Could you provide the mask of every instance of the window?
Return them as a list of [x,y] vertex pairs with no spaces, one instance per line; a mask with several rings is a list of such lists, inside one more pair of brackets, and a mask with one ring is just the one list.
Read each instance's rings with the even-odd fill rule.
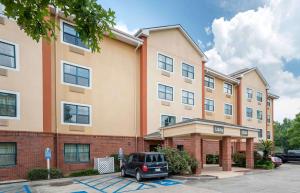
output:
[[267,139],[271,139],[271,135],[270,131],[267,131]]
[[173,72],[173,59],[164,55],[160,54],[158,54],[158,64],[159,68],[170,72]]
[[258,110],[257,111],[257,118],[258,120],[262,120],[263,118],[262,111]]
[[0,117],[3,118],[18,118],[19,113],[18,104],[18,98],[19,98],[18,94],[15,93],[3,92],[0,91]]
[[190,118],[182,117],[182,122],[190,120]]
[[233,87],[232,84],[226,83],[224,83],[224,93],[231,95],[232,95],[233,91],[233,89],[232,91]]
[[232,105],[230,104],[225,104],[224,107],[224,111],[225,115],[232,115],[233,114],[232,111]]
[[206,87],[214,89],[214,78],[213,78],[209,76],[205,75],[205,85]]
[[249,88],[247,88],[247,89],[246,93],[247,91],[246,95],[248,99],[252,99],[253,97],[253,90]]
[[194,67],[190,65],[183,63],[182,64],[182,76],[192,79],[194,79]]
[[90,71],[89,69],[73,65],[67,64],[68,63],[63,63],[63,82],[75,85],[77,85],[85,87],[90,87]]
[[253,109],[252,108],[248,108],[247,106],[246,111],[246,117],[248,118],[252,118],[253,116]]
[[184,151],[184,145],[177,145],[177,150],[182,151]]
[[1,41],[0,42],[0,66],[4,67],[5,68],[16,69],[16,49],[15,45]]
[[271,116],[269,114],[267,117],[267,122],[270,123],[271,123]]
[[63,112],[64,118],[63,116],[64,123],[77,124],[83,124],[87,125],[90,124],[90,106],[85,106],[81,105],[71,104],[64,103],[63,106]]
[[175,124],[176,122],[176,117],[174,116],[162,115],[161,118],[161,127],[163,127]]
[[187,91],[183,90],[182,93],[182,102],[183,104],[194,105],[194,93],[192,92]]
[[205,99],[205,110],[208,111],[214,111],[214,101],[209,99]]
[[88,144],[64,144],[64,161],[67,162],[89,162],[90,160],[90,145]]
[[270,107],[271,105],[271,99],[268,99],[267,102],[267,106]]
[[0,142],[0,167],[11,166],[16,165],[17,151],[16,147],[17,149],[16,143],[4,142]]
[[160,84],[158,86],[158,95],[159,99],[167,100],[172,101],[173,101],[173,89],[172,87]]
[[64,22],[63,23],[63,41],[67,43],[72,44],[76,46],[83,47],[81,48],[89,49],[88,46],[85,45],[81,40],[78,33],[76,31],[74,27],[74,26],[71,25]]
[[263,136],[262,135],[262,131],[264,130],[260,129],[259,128],[258,134],[258,138],[262,138]]
[[261,92],[257,92],[257,100],[258,102],[262,102],[263,98],[262,100],[263,97]]

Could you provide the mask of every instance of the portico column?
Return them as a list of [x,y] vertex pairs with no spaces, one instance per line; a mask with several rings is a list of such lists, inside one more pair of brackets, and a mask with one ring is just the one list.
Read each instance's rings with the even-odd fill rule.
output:
[[192,153],[193,157],[197,160],[198,164],[198,167],[196,169],[196,174],[200,174],[201,173],[202,163],[202,159],[201,144],[202,144],[201,142],[201,138],[200,134],[196,133],[195,133],[191,135],[192,145]]
[[254,139],[252,138],[247,138],[246,141],[246,168],[253,169],[254,167],[254,142],[253,144]]
[[164,142],[164,146],[167,147],[168,147],[172,148],[173,146],[173,138],[172,137],[169,137],[165,138]]
[[231,137],[227,137],[227,136],[222,138],[222,165],[223,171],[231,171],[232,164],[231,151]]
[[219,166],[222,167],[222,140],[220,140],[219,143]]
[[242,144],[241,139],[237,139],[236,144],[236,151],[238,152],[242,151],[242,146],[241,148]]

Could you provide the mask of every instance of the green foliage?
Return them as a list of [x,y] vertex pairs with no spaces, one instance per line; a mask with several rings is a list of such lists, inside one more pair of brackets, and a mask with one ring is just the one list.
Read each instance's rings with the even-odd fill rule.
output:
[[275,122],[274,127],[274,140],[275,146],[280,147],[286,153],[289,148],[290,150],[288,139],[288,132],[292,126],[293,121],[289,119],[285,118],[283,121],[283,123]]
[[[30,170],[27,175],[28,179],[31,180],[44,180],[48,178],[48,170],[44,168],[36,168],[31,170]],[[51,169],[50,170],[50,175],[51,179],[53,179],[62,178],[63,176],[62,172],[58,169],[53,168]]]
[[100,51],[99,43],[103,38],[105,33],[112,35],[111,29],[115,24],[115,12],[110,9],[106,10],[95,0],[24,0],[20,1],[4,0],[0,0],[0,3],[5,6],[4,14],[8,17],[14,19],[17,23],[25,32],[29,36],[37,42],[42,38],[56,38],[56,30],[57,26],[54,19],[49,19],[50,17],[49,6],[55,7],[64,13],[65,17],[71,17],[76,25],[75,28],[83,42],[90,47],[92,51]]
[[244,152],[237,152],[235,153],[234,153],[232,157],[234,162],[234,166],[241,167],[246,167],[246,156]]
[[219,155],[208,154],[206,157],[206,164],[219,164]]
[[172,174],[190,174],[195,171],[198,165],[198,162],[193,158],[185,151],[180,151],[174,148],[168,148],[170,147],[165,148],[159,147],[157,148],[158,152],[164,153],[168,163],[169,167],[169,172]]
[[260,169],[264,169],[269,170],[274,169],[275,166],[274,165],[271,160],[267,160],[261,159],[262,160],[258,160],[255,164],[255,168]]
[[[118,154],[113,154],[109,157],[114,157],[114,164],[115,172],[120,172],[121,171],[120,166],[120,162],[118,158]],[[125,160],[129,159],[128,158],[128,155],[124,155]]]
[[70,177],[73,177],[86,176],[99,175],[99,172],[97,170],[91,169],[87,169],[85,170],[74,172],[69,174]]
[[300,113],[298,114],[297,114],[295,119],[293,121],[291,127],[288,131],[288,142],[290,149],[299,149],[300,147]]
[[263,153],[263,158],[264,160],[268,160],[269,154],[270,156],[273,149],[273,142],[269,140],[260,140],[260,143],[258,145],[258,149],[262,151]]

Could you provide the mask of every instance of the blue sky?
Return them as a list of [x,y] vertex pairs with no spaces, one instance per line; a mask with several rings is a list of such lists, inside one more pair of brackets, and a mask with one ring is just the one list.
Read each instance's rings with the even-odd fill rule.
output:
[[276,109],[278,115],[277,119],[281,120],[285,117],[293,118],[296,113],[300,111],[300,24],[298,23],[300,19],[300,5],[298,0],[190,0],[97,0],[105,8],[112,8],[116,13],[116,21],[118,26],[125,26],[127,30],[131,32],[140,28],[176,24],[181,24],[195,41],[198,43],[209,59],[208,66],[212,67],[222,72],[228,73],[246,67],[259,67],[272,87],[270,91],[281,96]]

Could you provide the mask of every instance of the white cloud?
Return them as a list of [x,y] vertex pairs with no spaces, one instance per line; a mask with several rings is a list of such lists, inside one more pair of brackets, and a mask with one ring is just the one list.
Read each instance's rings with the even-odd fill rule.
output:
[[125,23],[121,22],[117,22],[116,26],[114,27],[117,29],[132,35],[138,31],[137,27],[136,29],[129,29],[127,25]]
[[209,35],[213,32],[211,32],[211,28],[208,26],[204,28],[205,31],[207,35]]
[[[288,61],[294,59],[300,59],[300,27],[299,23],[300,19],[300,4],[298,0],[289,0],[287,1],[273,0],[256,10],[250,10],[238,13],[228,21],[223,18],[215,19],[211,28],[214,38],[213,47],[205,53],[209,59],[208,65],[216,69],[228,73],[246,67],[250,67],[257,66],[263,73],[271,86],[271,91],[283,97],[278,102],[281,108],[277,108],[275,113],[277,120],[281,120],[286,116],[300,112],[299,106],[300,102],[300,77],[296,77],[293,73],[284,70],[284,60]],[[284,108],[285,101],[289,108]],[[287,102],[292,100],[293,103]]]

